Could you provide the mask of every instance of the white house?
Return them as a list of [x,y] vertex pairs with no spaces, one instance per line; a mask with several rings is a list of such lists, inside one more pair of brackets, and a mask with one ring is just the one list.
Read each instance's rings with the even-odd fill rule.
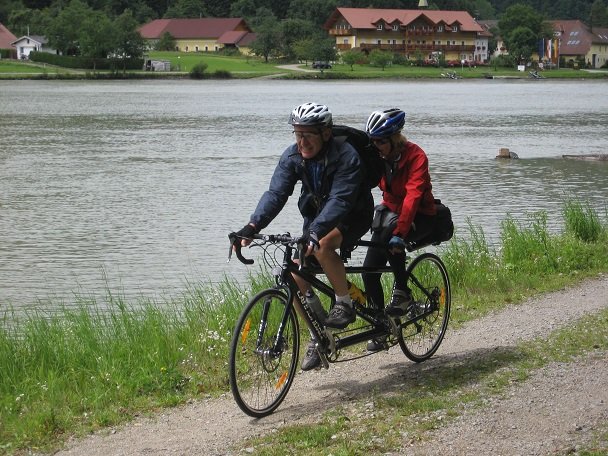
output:
[[30,53],[34,51],[38,51],[52,53],[56,53],[55,50],[47,46],[47,39],[42,36],[24,36],[16,40],[11,43],[17,50],[17,59],[28,59]]

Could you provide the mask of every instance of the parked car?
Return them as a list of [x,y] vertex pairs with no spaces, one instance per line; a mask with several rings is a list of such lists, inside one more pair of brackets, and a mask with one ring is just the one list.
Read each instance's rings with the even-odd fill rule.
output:
[[321,61],[315,61],[314,63],[313,61],[312,68],[315,69],[330,69],[333,67],[332,66],[329,62]]

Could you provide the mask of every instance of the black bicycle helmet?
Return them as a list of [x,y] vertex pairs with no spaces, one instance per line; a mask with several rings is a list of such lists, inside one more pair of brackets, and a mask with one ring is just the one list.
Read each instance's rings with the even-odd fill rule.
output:
[[328,127],[332,126],[332,115],[327,106],[311,102],[296,107],[292,112],[288,123],[292,125],[313,126],[324,126]]
[[368,119],[366,126],[366,131],[371,138],[384,138],[389,137],[402,130],[405,123],[405,112],[397,108],[393,108],[382,111],[374,111]]

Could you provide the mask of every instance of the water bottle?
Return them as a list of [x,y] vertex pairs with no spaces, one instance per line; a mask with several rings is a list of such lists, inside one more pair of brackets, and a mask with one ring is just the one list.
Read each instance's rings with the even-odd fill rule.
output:
[[307,303],[315,314],[318,320],[323,324],[328,315],[325,309],[322,304],[320,299],[312,290],[308,290],[305,295]]
[[363,307],[366,303],[367,299],[365,294],[358,286],[351,282],[347,280],[348,287],[348,291],[353,303],[357,303]]

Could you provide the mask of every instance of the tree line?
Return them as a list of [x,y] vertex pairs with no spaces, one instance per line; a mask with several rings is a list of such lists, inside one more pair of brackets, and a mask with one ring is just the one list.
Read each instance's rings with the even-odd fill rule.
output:
[[[140,56],[144,46],[136,31],[138,26],[158,18],[242,17],[259,36],[253,47],[256,53],[267,59],[274,55],[301,59],[313,55],[321,60],[331,60],[335,56],[334,41],[328,37],[322,26],[337,7],[417,9],[418,0],[150,0],[5,0],[0,6],[0,19],[17,37],[28,34],[45,36],[51,46],[67,55],[83,55],[94,57],[113,55]],[[579,19],[592,26],[608,27],[608,11],[604,0],[558,0],[551,2],[544,0],[429,0],[430,9],[465,10],[478,19],[500,19],[498,33],[524,57],[533,42],[548,34],[542,23],[548,19]]]

